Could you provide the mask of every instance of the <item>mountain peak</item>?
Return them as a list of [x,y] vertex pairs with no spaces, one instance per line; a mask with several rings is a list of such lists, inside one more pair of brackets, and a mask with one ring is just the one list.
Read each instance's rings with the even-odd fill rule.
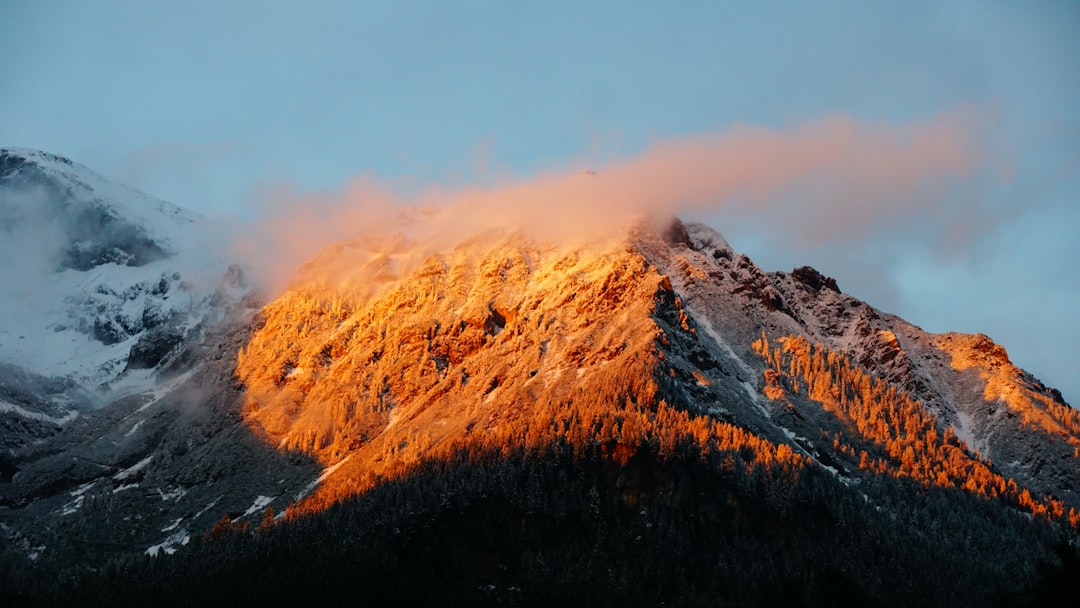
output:
[[[454,556],[462,546],[459,524],[503,531],[487,517],[463,517],[470,504],[512,513],[511,527],[548,512],[551,530],[595,529],[625,541],[611,556],[644,556],[645,564],[683,563],[687,548],[721,529],[707,551],[716,558],[734,538],[765,537],[710,563],[732,566],[764,558],[764,571],[792,561],[791,549],[835,539],[836,547],[793,555],[807,564],[834,558],[860,581],[907,566],[905,578],[927,586],[905,602],[933,599],[945,584],[960,598],[980,586],[954,579],[982,566],[978,581],[1000,582],[1046,555],[1052,531],[1080,527],[1080,413],[1010,361],[1004,349],[983,335],[931,334],[840,291],[835,280],[809,266],[767,274],[710,227],[673,218],[646,218],[629,225],[606,223],[576,243],[567,233],[501,226],[496,219],[453,229],[435,212],[428,217],[380,225],[311,257],[286,290],[258,311],[241,302],[226,314],[219,305],[231,292],[199,293],[174,268],[186,249],[152,260],[96,260],[85,269],[68,266],[2,283],[0,327],[0,423],[13,430],[36,425],[8,460],[0,453],[0,505],[8,508],[4,530],[27,555],[61,551],[83,538],[119,539],[149,554],[177,552],[195,534],[209,529],[207,540],[263,522],[258,543],[278,535],[270,505],[286,521],[305,511],[317,522],[326,506],[342,500],[346,510],[385,489],[402,498],[417,490],[433,499],[423,510],[393,499],[374,517],[349,517],[387,533],[398,528],[382,515],[419,517],[424,541],[439,537],[437,521],[452,522]],[[45,153],[6,152],[0,185],[0,217],[22,228],[47,219],[26,209],[100,208],[127,222],[121,210],[156,208],[145,199],[112,199],[97,175]],[[114,387],[101,410],[73,412],[68,403],[96,384]],[[649,552],[671,544],[670,526],[686,515],[703,524],[668,554]],[[924,581],[925,563],[947,564],[940,580]],[[878,570],[862,580],[866,555],[884,555]],[[598,543],[587,538],[580,564],[596,562]],[[471,481],[459,485],[442,476],[458,467]],[[530,530],[501,545],[551,536]],[[246,288],[240,273],[229,273],[234,295]],[[27,189],[55,196],[21,204]],[[376,545],[350,539],[348,555]],[[78,379],[83,386],[25,372]],[[509,495],[510,511],[491,502]],[[882,594],[905,585],[881,583]],[[406,532],[393,546],[418,537]],[[550,555],[566,555],[561,541]]]
[[[0,295],[0,361],[34,370],[40,374],[71,379],[91,390],[116,381],[126,371],[132,350],[144,354],[133,358],[137,364],[147,365],[146,352],[160,354],[207,312],[202,304],[226,266],[203,247],[207,225],[197,214],[110,180],[92,170],[63,156],[24,148],[0,148],[0,258],[19,262],[0,268],[0,277],[6,289]],[[211,273],[204,281],[195,279]]]
[[[959,350],[840,291],[835,280],[808,266],[786,273],[765,273],[709,227],[674,219],[636,223],[624,239],[573,247],[540,244],[519,232],[488,231],[445,251],[423,251],[391,238],[392,249],[337,246],[305,269],[308,276],[263,310],[264,317],[238,358],[237,375],[247,388],[245,418],[256,433],[276,445],[311,453],[329,468],[322,485],[303,504],[316,509],[357,491],[356,478],[381,475],[406,461],[422,460],[486,437],[527,435],[531,423],[570,411],[585,419],[633,408],[673,410],[728,419],[776,444],[788,444],[850,481],[868,474],[851,455],[885,440],[864,429],[848,438],[848,451],[826,454],[821,445],[793,438],[817,436],[826,417],[820,404],[834,393],[823,393],[806,402],[807,387],[824,380],[807,375],[815,358],[834,366],[829,390],[844,395],[856,386],[874,386],[873,399],[893,399],[880,382],[891,382],[900,396],[895,404],[941,437],[947,424],[975,450],[964,457],[975,463],[991,450],[1004,450],[993,437],[1010,435],[1018,445],[1038,441],[1031,433],[1055,432],[1051,450],[1071,455],[1080,438],[1076,418],[1029,381],[1020,388],[1018,370],[990,376],[966,363],[968,350],[987,359],[994,370],[1004,351],[983,339]],[[965,481],[962,477],[926,477],[925,469],[891,460],[892,454],[873,467],[949,488]],[[997,400],[1001,394],[1024,419],[984,421],[982,400]],[[1020,467],[1006,464],[1009,475],[1045,493],[1055,490]],[[1067,485],[1080,481],[1075,469],[1048,463]],[[1067,489],[1055,494],[1074,502],[1078,495]],[[856,432],[841,424],[828,432]],[[1032,501],[1034,512],[1048,507]],[[768,343],[784,345],[775,354]]]
[[58,267],[85,271],[105,263],[138,266],[172,255],[182,247],[185,236],[200,219],[197,214],[112,181],[84,166],[58,155],[24,148],[3,148],[0,152],[0,228],[6,233],[43,234],[49,237],[43,245],[51,244],[58,249],[56,253]]
[[43,151],[29,148],[15,147],[0,147],[0,177],[22,163],[32,163],[44,165],[52,164],[74,166],[73,162],[68,158]]

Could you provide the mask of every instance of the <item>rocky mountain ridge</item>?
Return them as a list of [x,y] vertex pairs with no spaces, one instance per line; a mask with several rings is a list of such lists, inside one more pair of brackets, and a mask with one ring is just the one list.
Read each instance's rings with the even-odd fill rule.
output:
[[[918,497],[928,495],[973,509],[982,531],[1017,549],[986,565],[987,572],[1016,570],[1021,581],[1034,577],[1036,561],[1051,556],[1050,538],[1070,536],[1080,524],[1080,415],[1054,391],[1011,363],[1004,349],[983,335],[932,334],[843,293],[836,281],[809,267],[766,273],[707,225],[644,221],[611,238],[574,246],[537,240],[524,231],[489,231],[439,251],[401,236],[336,244],[308,263],[282,295],[263,303],[238,267],[227,271],[214,288],[195,288],[167,269],[185,253],[163,237],[157,259],[122,239],[103,249],[121,251],[82,270],[64,262],[45,273],[49,285],[76,286],[45,324],[52,333],[91,342],[109,365],[86,377],[58,364],[36,366],[47,340],[0,369],[0,412],[5,444],[0,466],[0,526],[10,560],[57,564],[112,555],[177,553],[195,540],[315,515],[448,463],[498,461],[600,463],[613,477],[612,497],[623,505],[682,505],[696,496],[688,479],[709,471],[738,515],[747,492],[786,513],[790,499],[782,482],[824,493],[804,506],[836,516],[856,503],[919,524],[938,515]],[[67,165],[63,159],[22,153],[23,165],[7,159],[0,187],[17,178],[19,197],[35,163]],[[948,522],[928,530],[900,527],[928,548],[940,540],[982,551],[982,540],[958,540]],[[654,477],[653,469],[672,471],[671,479]],[[88,380],[105,377],[109,392]]]
[[[656,387],[627,390],[622,399],[634,402],[648,393],[688,411],[730,421],[778,444],[788,444],[834,470],[843,459],[819,439],[815,420],[783,421],[783,410],[765,395],[768,374],[754,341],[800,337],[847,358],[866,374],[902,391],[935,421],[936,433],[948,431],[965,442],[966,457],[978,462],[993,457],[1000,472],[1040,496],[1054,496],[1070,508],[1078,507],[1077,414],[1033,378],[1010,364],[1002,349],[984,336],[933,335],[842,293],[835,281],[806,266],[789,273],[765,273],[708,227],[676,221],[663,231],[642,226],[629,236],[591,250],[560,250],[512,233],[427,258],[418,269],[399,277],[389,270],[389,257],[362,255],[369,265],[352,265],[362,285],[378,275],[391,286],[375,295],[334,288],[323,278],[296,281],[294,288],[264,310],[267,320],[239,356],[237,374],[248,388],[245,416],[271,443],[312,453],[334,471],[321,488],[330,502],[357,489],[356,479],[400,458],[421,458],[441,441],[475,435],[475,429],[505,426],[505,416],[533,417],[534,403],[580,408],[585,394],[601,400],[606,385],[653,377]],[[858,464],[836,473],[859,478]],[[337,256],[357,255],[341,248]],[[506,402],[520,404],[507,413]]]
[[[204,253],[202,245],[216,229],[199,215],[113,182],[66,158],[34,150],[3,148],[0,155],[0,255],[16,262],[0,270],[4,288],[0,294],[0,361],[6,371],[0,373],[1,424],[5,427],[32,424],[43,425],[40,432],[22,436],[37,439],[50,433],[61,423],[116,399],[154,387],[156,370],[186,341],[197,340],[199,332],[221,320],[223,308],[243,296],[250,288],[238,267],[227,272],[225,262]],[[22,390],[31,376],[34,386],[66,386],[65,390]],[[17,433],[1,433],[5,445],[18,445]]]

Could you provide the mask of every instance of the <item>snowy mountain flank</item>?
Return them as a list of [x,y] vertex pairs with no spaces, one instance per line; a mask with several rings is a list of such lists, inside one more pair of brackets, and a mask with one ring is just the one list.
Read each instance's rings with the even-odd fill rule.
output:
[[[643,220],[614,238],[573,246],[536,240],[520,230],[486,232],[438,252],[404,237],[336,244],[309,262],[282,295],[264,304],[239,268],[204,254],[212,227],[192,213],[116,184],[69,160],[34,150],[0,149],[0,248],[16,265],[0,270],[0,528],[7,562],[92,576],[73,556],[153,555],[208,560],[222,536],[260,544],[270,556],[296,520],[317,531],[324,519],[376,504],[387,491],[393,513],[363,511],[368,541],[341,540],[344,546],[403,546],[413,525],[420,540],[479,524],[483,567],[470,586],[501,594],[575,571],[642,581],[610,564],[657,538],[642,564],[706,562],[738,579],[741,550],[759,555],[762,578],[729,596],[734,603],[756,603],[781,580],[817,580],[823,563],[872,594],[895,589],[894,603],[986,600],[1031,584],[1060,539],[1075,539],[1080,520],[1080,415],[1060,394],[1011,362],[1004,348],[982,335],[932,334],[843,292],[837,282],[810,267],[766,273],[707,225]],[[504,499],[522,532],[511,539],[468,513]],[[581,564],[548,568],[549,555],[569,555],[564,529],[578,529],[587,547]],[[682,529],[703,522],[721,532],[713,545]],[[929,570],[892,550],[944,565]]]
[[[183,342],[220,319],[222,304],[243,294],[242,278],[237,272],[225,277],[226,263],[206,253],[214,228],[196,214],[115,183],[70,160],[47,153],[22,149],[0,149],[0,252],[8,263],[0,271],[0,362],[6,371],[0,374],[0,407],[5,417],[18,416],[41,423],[60,422],[122,396],[152,388],[157,371]],[[59,381],[69,388],[59,391],[20,391],[26,373],[42,377],[38,382]]]

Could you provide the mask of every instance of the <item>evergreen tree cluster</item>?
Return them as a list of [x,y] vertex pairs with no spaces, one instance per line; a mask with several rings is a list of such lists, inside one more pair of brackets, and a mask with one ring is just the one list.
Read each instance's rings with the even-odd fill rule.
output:
[[[7,554],[2,581],[7,605],[122,606],[311,605],[326,602],[366,605],[436,602],[440,605],[703,606],[728,605],[983,605],[1022,603],[1041,572],[1044,583],[1030,595],[1060,589],[1069,558],[1039,552],[1054,542],[1051,526],[959,489],[931,487],[916,496],[911,479],[882,476],[863,488],[851,488],[818,469],[765,466],[743,451],[715,454],[734,465],[726,470],[683,450],[663,455],[643,444],[623,463],[598,447],[582,452],[564,444],[543,451],[517,450],[482,455],[460,451],[456,456],[417,463],[410,473],[321,511],[274,522],[269,512],[260,527],[233,524],[228,518],[173,556],[119,556],[102,565],[67,563],[22,570]],[[1036,565],[1040,557],[1066,566]]]

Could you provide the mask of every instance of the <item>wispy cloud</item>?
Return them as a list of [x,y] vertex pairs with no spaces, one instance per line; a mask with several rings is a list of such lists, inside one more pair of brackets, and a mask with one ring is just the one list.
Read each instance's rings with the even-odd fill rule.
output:
[[264,208],[264,216],[239,244],[253,264],[280,285],[301,263],[332,242],[376,239],[396,232],[439,249],[493,228],[522,229],[544,240],[558,241],[601,238],[620,230],[637,217],[720,212],[794,245],[811,247],[845,241],[859,241],[925,222],[933,223],[925,231],[946,246],[950,240],[970,238],[968,232],[985,230],[994,220],[968,198],[952,196],[958,183],[965,183],[996,166],[985,150],[986,118],[972,108],[958,108],[925,120],[902,124],[871,123],[845,116],[834,116],[785,129],[738,124],[727,131],[659,141],[636,157],[591,167],[595,175],[578,165],[524,179],[504,179],[487,186],[428,186],[417,188],[368,176],[351,181],[342,192],[329,194],[274,193]]

